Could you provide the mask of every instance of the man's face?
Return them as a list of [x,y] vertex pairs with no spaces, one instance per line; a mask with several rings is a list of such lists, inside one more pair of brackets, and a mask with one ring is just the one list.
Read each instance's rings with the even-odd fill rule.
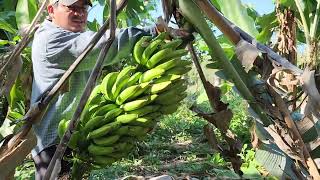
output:
[[85,28],[87,21],[87,11],[88,5],[82,0],[80,0],[75,3],[69,6],[66,6],[58,2],[58,4],[48,6],[48,12],[52,19],[53,24],[54,23],[60,27],[73,32],[82,32]]

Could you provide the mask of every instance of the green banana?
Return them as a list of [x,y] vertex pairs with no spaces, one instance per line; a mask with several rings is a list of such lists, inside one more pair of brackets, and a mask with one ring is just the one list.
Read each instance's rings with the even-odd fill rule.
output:
[[146,116],[147,117],[144,117],[138,118],[130,122],[129,125],[135,126],[146,127],[154,127],[154,126],[156,123],[156,121],[151,118]]
[[108,104],[106,105],[105,105],[99,108],[93,115],[93,117],[98,116],[105,116],[107,113],[108,112],[113,109],[117,108],[119,107],[115,104]]
[[154,68],[159,68],[163,69],[168,70],[176,66],[180,63],[181,60],[177,58],[178,59],[172,59],[161,64],[160,64]]
[[91,154],[96,155],[107,155],[111,154],[114,150],[114,148],[113,147],[109,147],[99,146],[94,144],[90,144],[88,148],[88,152]]
[[132,100],[137,98],[135,97],[137,97],[145,92],[148,88],[150,84],[150,82],[145,82],[147,83],[142,83],[138,85],[140,86],[139,90],[138,90],[131,96],[126,100]]
[[116,122],[118,122],[122,124],[126,124],[129,123],[134,120],[138,118],[138,114],[124,114],[122,115],[121,115],[116,118]]
[[160,63],[166,62],[167,61],[173,59],[179,58],[188,54],[188,51],[184,49],[180,49],[178,50],[173,51],[169,54],[165,56],[167,57],[163,59],[162,60]]
[[165,39],[168,34],[167,32],[163,32],[159,33],[153,40],[152,38],[152,42],[158,40],[163,40],[161,41],[165,40]]
[[159,112],[154,112],[149,114],[148,113],[145,117],[144,115],[144,118],[149,118],[154,120],[155,121],[163,115]]
[[176,104],[183,100],[187,95],[185,92],[181,94],[172,93],[168,93],[163,95],[159,95],[159,96],[156,100],[157,103],[163,105],[167,105]]
[[[119,141],[120,142],[134,142],[137,140],[133,137],[129,136],[122,136]],[[128,128],[132,126],[127,126]]]
[[160,46],[160,49],[163,49],[170,48],[175,50],[177,48],[181,45],[183,41],[180,39],[175,39],[171,41],[164,44]]
[[110,111],[107,113],[102,121],[103,124],[109,123],[111,121],[122,113],[124,111],[120,108],[115,108],[117,109],[114,109]]
[[130,111],[135,110],[141,108],[146,105],[154,101],[158,96],[159,95],[153,94],[155,95],[150,95],[139,98],[136,100],[129,102],[126,103],[121,105],[122,106],[120,107],[126,111]]
[[154,83],[159,83],[168,81],[172,81],[174,82],[180,79],[181,77],[181,75],[169,74],[171,75],[165,75],[155,80]]
[[145,106],[141,108],[131,111],[127,112],[129,114],[135,114],[139,115],[139,117],[143,116],[150,113],[157,111],[160,107],[159,105],[149,105]]
[[87,103],[90,104],[96,104],[95,102],[98,100],[92,100],[96,98],[100,99],[99,95],[101,96],[102,94],[100,85],[97,85],[92,91],[88,99]]
[[165,81],[167,82],[163,82],[150,85],[150,87],[144,92],[147,94],[157,94],[166,90],[173,84],[172,81]]
[[112,136],[102,137],[94,139],[93,140],[94,143],[101,146],[109,146],[113,144],[119,140],[120,138],[120,136],[118,135],[114,135]]
[[125,135],[129,129],[129,126],[121,126],[121,127],[113,132],[113,134],[117,135],[121,135],[119,136],[124,135]]
[[179,66],[186,67],[191,65],[194,63],[191,61],[186,60],[183,60],[179,61],[180,62],[176,65]]
[[179,106],[178,104],[170,104],[172,105],[168,105],[162,106],[159,110],[160,112],[165,115],[167,114],[171,114],[177,111],[177,110]]
[[162,42],[163,44],[163,40],[158,39],[156,40],[155,40],[149,44],[149,45],[144,51],[142,55],[142,60],[141,58],[140,64],[145,65],[151,56],[154,52],[161,44]]
[[134,146],[131,142],[119,142],[121,143],[114,144],[113,147],[116,152],[120,152],[127,151],[127,152],[131,150]]
[[157,52],[153,55],[151,57],[148,61],[147,59],[146,67],[150,69],[152,68],[164,59],[166,59],[166,56],[170,55],[170,54],[173,50],[169,48],[168,49],[164,49]]
[[175,67],[165,72],[167,73],[164,73],[168,75],[172,74],[179,75],[183,75],[190,71],[192,68],[190,67],[182,67],[178,66],[176,67]]
[[186,93],[182,91],[178,91],[177,89],[170,88],[170,90],[164,92],[158,95],[158,96],[155,101],[157,103],[163,105],[163,102],[165,102],[171,99],[175,99],[174,98],[179,96],[182,93]]
[[105,95],[106,99],[111,100],[115,99],[113,97],[112,90],[113,86],[115,83],[119,74],[119,72],[112,72],[108,74],[107,74],[102,81],[100,88],[102,93]]
[[116,100],[116,104],[120,105],[124,103],[127,99],[133,96],[137,91],[141,89],[141,86],[139,85],[135,85],[128,87],[121,92],[118,96]]
[[87,109],[85,109],[84,114],[85,115],[81,115],[81,124],[85,124],[90,120],[92,115],[100,108],[100,106],[96,104],[97,105],[94,105],[90,107],[89,108],[89,105]]
[[111,100],[115,100],[121,91],[122,89],[126,84],[130,78],[132,72],[137,68],[133,66],[128,66],[124,68],[120,71],[120,72],[112,88],[112,95],[113,99]]
[[139,64],[140,64],[143,52],[147,46],[148,46],[150,42],[149,41],[153,38],[150,36],[143,36],[135,45],[133,51],[133,56],[135,61]]
[[63,119],[59,122],[58,127],[58,135],[60,139],[61,139],[65,132],[68,126],[70,120]]
[[[116,159],[112,157],[100,155],[96,155],[98,156],[93,156],[92,160],[94,161],[92,162],[100,166],[104,167],[110,165],[115,162],[116,162]],[[112,154],[114,153],[109,153]]]
[[138,136],[142,136],[146,134],[149,130],[149,128],[147,128],[139,126],[129,126],[129,128],[127,132],[127,135],[136,137]]
[[179,79],[181,80],[177,80],[174,84],[173,82],[173,85],[169,87],[168,91],[171,90],[175,89],[176,91],[178,90],[180,92],[184,92],[186,90],[187,86],[186,80],[184,79]]
[[69,147],[72,149],[76,149],[78,146],[78,141],[80,137],[80,132],[78,131],[74,131],[71,136],[69,141],[68,146]]
[[140,83],[148,82],[154,79],[159,77],[166,72],[164,69],[154,68],[149,70],[148,70],[142,74],[142,75],[139,80]]
[[103,124],[103,121],[102,121],[104,118],[104,116],[97,116],[93,118],[88,121],[85,125],[83,129],[84,132],[88,132],[92,130],[97,127],[98,127]]
[[101,137],[107,134],[112,131],[116,130],[117,129],[121,126],[121,123],[117,122],[113,122],[108,124],[107,124],[97,129],[92,131],[88,134],[87,139],[92,139]]
[[126,85],[126,87],[129,87],[136,84],[139,80],[142,74],[142,72],[137,72],[131,76],[128,81]]

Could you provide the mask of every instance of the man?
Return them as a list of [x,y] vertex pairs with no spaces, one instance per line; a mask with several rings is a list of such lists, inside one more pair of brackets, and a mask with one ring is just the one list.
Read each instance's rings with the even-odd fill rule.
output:
[[[45,20],[40,26],[35,34],[32,47],[32,57],[34,76],[32,91],[31,103],[35,103],[42,94],[52,87],[75,60],[79,56],[95,34],[95,32],[85,30],[87,19],[87,8],[91,5],[89,1],[85,0],[51,0],[47,8],[49,15],[49,20]],[[57,128],[60,120],[65,119],[71,119],[88,79],[90,71],[93,67],[96,61],[99,51],[109,37],[108,31],[101,39],[84,61],[80,65],[69,79],[67,85],[66,91],[57,95],[51,102],[41,122],[35,124],[33,128],[37,138],[37,145],[32,151],[32,156],[34,160],[36,169],[36,179],[42,179],[59,142],[57,134]],[[140,29],[131,27],[117,32],[117,36],[108,53],[106,59],[106,64],[110,64],[130,54],[134,44],[141,36],[149,34],[156,35],[155,27]],[[67,163],[62,161],[62,171],[69,172]]]

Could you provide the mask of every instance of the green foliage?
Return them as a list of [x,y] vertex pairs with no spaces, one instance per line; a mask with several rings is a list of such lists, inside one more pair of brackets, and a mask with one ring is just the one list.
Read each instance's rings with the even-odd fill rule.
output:
[[20,180],[31,179],[35,179],[35,169],[33,161],[30,159],[26,159],[22,165],[17,167],[14,175],[15,180]]
[[17,6],[16,9],[16,17],[17,25],[19,29],[27,27],[25,26],[29,24],[32,22],[32,21],[38,10],[37,3],[38,5],[37,0],[18,0]]
[[[241,28],[249,34],[254,37],[258,36],[258,32],[255,27],[253,19],[248,15],[246,9],[242,4],[240,0],[230,0],[232,1],[217,0],[221,8],[221,11],[224,15],[227,18],[235,24]],[[233,6],[232,10],[230,10],[230,4],[234,5]]]
[[217,166],[217,165],[220,166],[226,166],[227,164],[227,162],[222,158],[224,157],[221,157],[220,153],[214,153],[213,155],[209,155],[208,153],[207,157],[207,161],[211,164]]
[[258,169],[261,168],[257,161],[255,159],[255,151],[251,149],[246,149],[248,148],[247,144],[244,144],[242,150],[242,151],[239,155],[241,158],[243,162],[242,167],[241,165],[241,170],[244,174],[244,178],[250,178],[248,179],[255,178],[262,178],[262,177]]
[[253,119],[252,117],[248,115],[248,108],[247,110],[248,105],[247,104],[239,95],[232,91],[229,91],[226,95],[222,97],[222,101],[226,103],[228,103],[228,108],[232,110],[233,114],[233,118],[232,119],[229,127],[231,131],[235,133],[243,143],[249,143],[251,142],[250,138],[251,138],[250,132],[250,128],[251,128],[253,123]]

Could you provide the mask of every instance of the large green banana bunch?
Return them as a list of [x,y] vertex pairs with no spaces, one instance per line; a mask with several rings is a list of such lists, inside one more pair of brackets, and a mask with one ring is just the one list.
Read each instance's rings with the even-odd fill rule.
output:
[[[69,147],[74,148],[78,153],[82,155],[84,160],[100,166],[108,165],[118,159],[125,157],[132,149],[137,141],[142,140],[155,126],[158,120],[161,115],[172,113],[176,111],[180,103],[186,96],[187,83],[183,77],[191,68],[191,63],[180,58],[188,53],[185,49],[178,49],[183,40],[175,39],[171,41],[164,40],[165,34],[163,33],[156,37],[146,36],[142,37],[134,46],[133,54],[136,64],[135,66],[126,66],[119,72],[111,72],[104,77],[101,84],[95,87],[86,105],[79,124],[77,127],[75,136],[69,144]],[[64,120],[58,130],[60,133],[64,132],[66,122]]]

